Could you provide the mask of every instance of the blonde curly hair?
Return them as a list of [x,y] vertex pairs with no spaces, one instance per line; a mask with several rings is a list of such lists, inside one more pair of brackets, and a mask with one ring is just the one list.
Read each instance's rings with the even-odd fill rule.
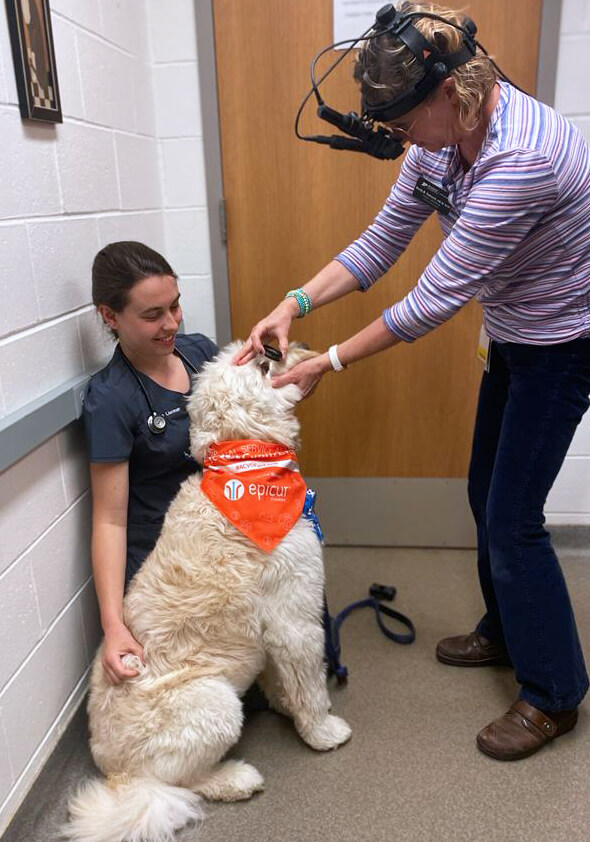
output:
[[[423,66],[401,40],[386,33],[375,38],[367,40],[359,52],[355,63],[354,76],[359,83],[364,100],[373,106],[395,99],[413,88],[424,75]],[[475,56],[451,72],[459,102],[459,120],[463,130],[473,130],[479,123],[483,107],[497,80],[497,74],[491,60],[478,47]],[[432,44],[443,54],[453,53],[461,49],[463,42],[462,32],[440,21],[427,18],[414,18],[412,22],[426,40]],[[459,12],[444,8],[435,3],[420,3],[404,0],[397,11],[403,13],[426,12],[435,14],[456,25],[463,26],[466,16]]]

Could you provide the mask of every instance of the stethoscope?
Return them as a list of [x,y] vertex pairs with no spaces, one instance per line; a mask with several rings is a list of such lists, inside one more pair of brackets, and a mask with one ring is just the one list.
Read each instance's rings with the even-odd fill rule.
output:
[[[152,403],[148,392],[141,378],[139,373],[130,362],[119,346],[120,353],[123,359],[142,391],[150,411],[150,414],[147,419],[147,425],[150,432],[154,434],[161,434],[167,429],[167,421],[164,415],[156,411]],[[174,352],[193,373],[198,373],[198,369],[178,348],[174,348]]]

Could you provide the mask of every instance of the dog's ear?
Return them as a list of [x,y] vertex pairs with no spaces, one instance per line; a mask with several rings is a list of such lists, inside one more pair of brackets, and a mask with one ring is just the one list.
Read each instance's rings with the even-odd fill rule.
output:
[[219,364],[217,358],[204,364],[201,370],[193,379],[193,388],[186,405],[190,421],[190,451],[194,459],[201,464],[210,445],[218,439],[216,427],[219,423],[218,401],[215,396],[217,378],[214,373]]

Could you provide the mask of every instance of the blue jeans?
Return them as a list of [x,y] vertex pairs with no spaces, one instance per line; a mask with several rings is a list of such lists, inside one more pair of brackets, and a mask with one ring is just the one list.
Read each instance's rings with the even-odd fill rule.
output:
[[576,708],[587,692],[589,683],[567,588],[545,524],[543,509],[549,491],[561,467],[575,431],[590,402],[590,337],[552,346],[540,346],[510,343],[492,343],[490,372],[483,373],[469,474],[469,500],[477,525],[479,579],[487,610],[476,631],[491,641],[505,645],[514,666],[516,679],[521,686],[520,698],[547,712]]

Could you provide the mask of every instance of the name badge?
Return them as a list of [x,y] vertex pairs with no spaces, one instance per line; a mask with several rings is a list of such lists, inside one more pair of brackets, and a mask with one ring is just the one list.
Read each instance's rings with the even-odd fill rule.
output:
[[489,372],[490,368],[491,354],[491,341],[485,330],[483,324],[480,331],[477,353],[478,359],[483,363],[485,372]]
[[423,202],[432,207],[444,215],[448,215],[451,210],[451,205],[448,198],[448,191],[440,187],[421,176],[418,180],[413,191],[413,196]]

